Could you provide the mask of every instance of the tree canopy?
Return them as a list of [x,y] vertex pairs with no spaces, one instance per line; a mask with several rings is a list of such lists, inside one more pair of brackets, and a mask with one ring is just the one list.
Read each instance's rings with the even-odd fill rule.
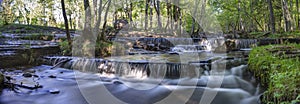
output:
[[[66,15],[68,20],[68,26],[71,29],[84,29],[84,18],[87,18],[85,4],[89,4],[91,20],[91,25],[97,29],[94,30],[102,29],[106,30],[108,25],[110,27],[114,26],[114,22],[121,19],[128,21],[131,27],[145,31],[160,31],[164,32],[171,31],[175,31],[180,34],[185,32],[192,34],[204,33],[202,20],[209,15],[213,15],[217,17],[218,22],[210,22],[210,25],[219,24],[221,27],[223,32],[236,34],[256,32],[270,32],[274,33],[289,32],[296,32],[300,30],[299,9],[299,0],[183,0],[123,0],[119,1],[113,0],[65,0]],[[33,25],[39,25],[59,27],[63,28],[65,23],[63,17],[61,9],[62,7],[59,0],[3,0],[1,6],[1,11],[0,24],[5,25],[11,23]]]

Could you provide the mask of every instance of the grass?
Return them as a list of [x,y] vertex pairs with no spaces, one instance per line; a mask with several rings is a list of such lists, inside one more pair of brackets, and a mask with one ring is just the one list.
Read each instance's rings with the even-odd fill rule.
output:
[[256,78],[260,80],[262,86],[268,89],[267,90],[264,94],[263,97],[263,103],[270,104],[284,104],[299,103],[300,97],[300,75],[299,71],[300,67],[300,58],[299,56],[295,57],[288,57],[288,55],[283,52],[283,54],[277,54],[280,52],[277,50],[284,50],[284,46],[289,48],[285,51],[288,52],[292,50],[300,50],[300,45],[298,44],[285,44],[283,45],[273,45],[258,47],[254,48],[251,52],[249,56],[249,66],[250,70],[254,73]]

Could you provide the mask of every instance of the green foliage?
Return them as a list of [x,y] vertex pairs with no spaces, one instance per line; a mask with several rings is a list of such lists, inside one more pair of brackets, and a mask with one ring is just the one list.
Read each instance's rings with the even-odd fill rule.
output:
[[99,41],[96,43],[96,50],[95,48],[96,52],[96,56],[105,57],[110,56],[112,53],[112,43],[111,42]]
[[264,95],[263,100],[264,103],[275,104],[284,103],[289,103],[299,101],[300,91],[299,89],[300,85],[300,75],[299,71],[300,67],[300,62],[299,57],[289,58],[285,57],[287,56],[286,54],[282,55],[276,55],[276,53],[273,53],[269,51],[272,50],[276,50],[276,48],[287,47],[291,47],[293,48],[289,50],[300,50],[300,45],[298,44],[288,44],[284,45],[272,45],[260,47],[257,47],[252,50],[249,56],[249,66],[250,70],[254,73],[256,78],[260,80],[262,86],[267,88],[267,90]]
[[65,55],[71,55],[72,50],[71,52],[70,48],[71,49],[69,45],[67,40],[64,41],[60,42],[59,43],[60,49],[62,54]]
[[[111,42],[99,41],[96,43],[95,50],[96,55],[95,53],[95,55],[99,57],[106,57],[111,55],[112,51],[112,44]],[[61,54],[66,55],[71,55],[72,50],[69,49],[71,49],[69,45],[67,40],[66,40],[59,42],[60,50],[61,50]]]
[[291,32],[281,32],[275,33],[271,34],[273,33],[263,32],[252,32],[248,34],[249,36],[247,37],[252,38],[300,38],[300,32],[298,31],[295,31]]

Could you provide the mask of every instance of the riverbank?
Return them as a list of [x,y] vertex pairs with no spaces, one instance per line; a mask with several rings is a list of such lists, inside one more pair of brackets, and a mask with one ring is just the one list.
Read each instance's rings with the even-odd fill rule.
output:
[[10,24],[6,25],[0,26],[0,32],[5,33],[17,33],[21,34],[28,33],[26,34],[31,33],[64,33],[64,30],[56,27],[41,26],[37,25],[31,25],[15,24]]
[[4,77],[2,73],[0,73],[0,93],[2,93],[2,90],[4,86]]
[[286,103],[291,104],[291,103],[295,104],[300,102],[300,91],[299,89],[300,85],[300,81],[299,77],[300,75],[299,71],[300,67],[300,44],[286,44],[284,45],[271,45],[258,47],[254,48],[250,53],[249,58],[249,66],[250,70],[254,73],[256,78],[260,80],[262,86],[268,90],[263,94],[262,99],[263,103],[273,104]]

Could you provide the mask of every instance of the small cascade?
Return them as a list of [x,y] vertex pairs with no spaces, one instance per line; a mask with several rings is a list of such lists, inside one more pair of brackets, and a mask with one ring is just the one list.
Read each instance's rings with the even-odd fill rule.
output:
[[109,73],[114,74],[118,76],[125,77],[146,78],[150,77],[153,78],[171,78],[192,77],[198,77],[200,69],[201,71],[200,65],[198,68],[197,65],[180,63],[170,63],[142,61],[113,61],[101,59],[91,59],[72,57],[46,57],[45,60],[49,60],[49,61],[45,63],[55,66],[53,68],[59,67],[78,70],[87,72],[104,73]]
[[[184,64],[168,63],[152,63],[144,62],[146,63],[136,62],[138,63],[130,62],[112,62],[107,64],[111,66],[109,66],[105,69],[99,69],[105,72],[108,72],[113,73],[119,76],[126,77],[145,78],[145,77],[156,78],[171,78],[190,77],[197,77],[197,69],[191,65]],[[105,64],[107,63],[102,63]]]
[[194,40],[191,38],[165,38],[172,43],[174,45],[193,45],[194,44]]
[[[236,104],[241,103],[251,104],[256,102],[256,100],[262,92],[260,88],[254,86],[258,86],[255,80],[253,81],[249,78],[253,78],[247,70],[248,68],[246,58],[241,56],[243,55],[233,50],[231,54],[216,53],[207,51],[205,50],[214,50],[225,45],[226,41],[227,40],[215,38],[213,39],[202,40],[200,45],[190,44],[180,44],[176,45],[170,50],[178,54],[163,53],[142,55],[141,52],[145,52],[144,48],[136,51],[137,54],[131,55],[116,56],[108,57],[106,59],[71,57],[45,57],[45,59],[49,61],[48,64],[53,65],[52,69],[54,70],[59,67],[87,72],[92,72],[87,75],[89,79],[80,82],[85,83],[90,82],[94,87],[95,81],[100,79],[108,90],[127,99],[132,99],[141,92],[131,93],[134,91],[142,91],[137,89],[151,89],[149,93],[152,96],[156,96],[161,95],[162,90],[159,88],[167,87],[168,90],[184,91],[185,92],[191,88],[195,89],[195,94],[194,92],[189,101],[197,100],[206,94],[202,91],[219,92],[213,100],[214,103],[221,103]],[[257,42],[250,40],[241,40],[239,41],[229,41],[232,42],[237,43],[237,47],[242,48],[250,46]],[[166,44],[172,43],[168,40],[162,39],[152,40],[148,38],[142,41],[150,41],[146,44],[158,43],[164,40]],[[97,72],[95,80],[89,74],[93,74]],[[137,103],[133,101],[125,103]],[[92,89],[89,85],[87,89]],[[148,51],[151,52],[159,52],[157,51]],[[79,79],[84,77],[79,76]],[[150,98],[148,99],[152,100],[154,99]],[[154,92],[157,88],[158,90]]]
[[70,69],[74,69],[83,71],[92,72],[98,72],[98,70],[97,68],[99,64],[100,63],[106,60],[100,59],[89,59],[85,58],[71,57],[58,57],[54,56],[52,57],[44,57],[44,60],[43,60],[45,64],[51,65],[53,66],[52,70],[53,69],[57,67],[65,68]]
[[171,51],[176,52],[198,52],[202,50],[205,50],[205,46],[197,45],[177,45],[171,49]]
[[238,49],[247,48],[251,48],[251,46],[256,46],[258,42],[257,41],[256,39],[238,39],[236,40],[235,41],[235,48]]

